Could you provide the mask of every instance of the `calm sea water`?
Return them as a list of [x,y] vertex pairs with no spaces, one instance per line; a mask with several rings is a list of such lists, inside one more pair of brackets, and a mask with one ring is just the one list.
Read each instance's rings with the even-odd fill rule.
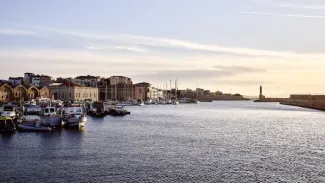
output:
[[17,132],[11,136],[5,135],[0,135],[0,182],[325,182],[325,113],[307,109],[280,105],[275,103],[233,102],[214,102],[208,103],[161,106],[161,105],[134,107],[127,107],[132,112],[130,116],[121,117],[89,118],[84,130],[68,130],[64,129],[48,133],[26,133]]

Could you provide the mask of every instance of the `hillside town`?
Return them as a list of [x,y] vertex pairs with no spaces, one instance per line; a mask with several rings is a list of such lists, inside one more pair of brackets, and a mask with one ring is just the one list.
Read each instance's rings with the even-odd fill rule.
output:
[[167,86],[159,87],[147,82],[133,83],[131,78],[123,76],[112,76],[108,78],[104,78],[99,76],[94,76],[88,75],[82,76],[78,76],[74,78],[64,78],[60,77],[56,79],[47,75],[42,75],[26,72],[23,77],[9,77],[8,80],[0,80],[0,102],[14,102],[25,101],[38,98],[49,98],[54,100],[71,101],[82,101],[87,100],[96,101],[119,100],[117,101],[135,100],[139,100],[143,101],[154,100],[158,101],[163,99],[182,98],[199,100],[203,102],[208,102],[214,100],[245,100],[244,97],[239,94],[227,94],[219,91],[213,92],[209,90],[198,88],[194,90],[190,89],[178,89],[177,82],[178,81],[166,83]]

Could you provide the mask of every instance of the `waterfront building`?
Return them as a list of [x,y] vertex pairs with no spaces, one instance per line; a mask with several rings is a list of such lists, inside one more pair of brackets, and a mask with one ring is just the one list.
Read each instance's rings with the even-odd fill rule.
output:
[[56,79],[56,83],[62,83],[66,82],[66,79],[65,79],[61,77],[60,77]]
[[98,84],[99,92],[99,99],[102,100],[119,100],[121,101],[134,99],[133,94],[133,86],[132,81],[130,78],[122,76],[113,76],[111,77],[106,79],[102,78]]
[[54,99],[57,100],[57,99],[65,101],[69,100],[70,101],[82,101],[88,99],[92,100],[93,101],[98,101],[99,96],[99,92],[98,88],[92,87],[88,87],[79,85],[72,82],[66,82],[64,83],[54,83],[50,85],[51,94],[52,94]]
[[20,101],[24,101],[30,99],[35,99],[39,97],[43,97],[48,98],[50,97],[50,91],[48,87],[43,87],[39,88],[33,85],[28,85],[30,86],[20,84],[16,85],[14,85],[8,82],[9,83],[0,83],[0,102],[5,102]]
[[25,74],[24,72],[24,76],[23,80],[25,85],[29,85],[32,84],[32,76],[34,76],[34,74],[32,73],[26,72]]
[[40,87],[41,78],[40,75],[33,75],[35,76],[31,76],[31,85],[33,85],[37,87]]
[[9,80],[8,80],[11,84],[16,85],[24,83],[23,82],[23,77],[9,77]]
[[204,89],[200,88],[196,88],[197,95],[199,96],[203,96],[204,94]]
[[187,90],[178,90],[179,92],[178,96],[181,98],[196,98],[197,96],[197,92],[193,90],[189,89],[185,89]]
[[54,78],[46,75],[41,75],[40,78],[40,86],[48,86],[52,83],[53,83]]
[[145,101],[149,99],[148,94],[150,92],[148,92],[151,85],[150,83],[143,82],[141,83],[134,84],[134,99],[138,100],[142,100]]
[[20,84],[17,85],[12,87],[13,91],[13,100],[16,101],[23,101],[28,100],[27,90],[24,85]]
[[12,90],[11,86],[6,83],[0,83],[0,101],[3,102],[8,102],[12,101],[13,90]]
[[130,85],[132,84],[132,80],[130,78],[123,76],[112,76],[108,79],[110,80],[110,85],[114,85],[123,84]]
[[95,76],[88,75],[84,76],[79,76],[73,79],[73,82],[79,85],[89,87],[97,87],[97,83],[100,81],[100,77],[99,76]]

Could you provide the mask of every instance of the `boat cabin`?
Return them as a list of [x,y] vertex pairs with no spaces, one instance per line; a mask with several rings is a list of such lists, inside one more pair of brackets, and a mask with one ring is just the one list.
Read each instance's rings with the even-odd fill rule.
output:
[[40,114],[40,115],[44,116],[51,115],[56,115],[57,114],[56,109],[55,107],[48,107],[41,109]]

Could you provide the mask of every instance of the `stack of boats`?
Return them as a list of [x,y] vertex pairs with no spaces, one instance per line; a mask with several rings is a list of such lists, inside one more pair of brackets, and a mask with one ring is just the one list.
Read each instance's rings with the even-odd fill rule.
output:
[[88,115],[96,117],[102,117],[107,115],[118,116],[122,116],[130,114],[131,113],[122,107],[125,105],[118,105],[109,103],[99,102],[93,102],[92,104],[88,106]]
[[[69,105],[57,105],[53,106],[49,105],[44,105],[44,103],[40,103],[35,101],[30,101],[25,103],[22,107],[20,107],[10,104],[4,105],[1,113],[0,124],[0,132],[4,132],[6,131],[10,132],[17,128],[18,130],[25,131],[50,131],[55,128],[62,127],[83,127],[87,121],[87,117],[84,110],[83,106]],[[15,128],[12,128],[11,124],[14,124]]]

